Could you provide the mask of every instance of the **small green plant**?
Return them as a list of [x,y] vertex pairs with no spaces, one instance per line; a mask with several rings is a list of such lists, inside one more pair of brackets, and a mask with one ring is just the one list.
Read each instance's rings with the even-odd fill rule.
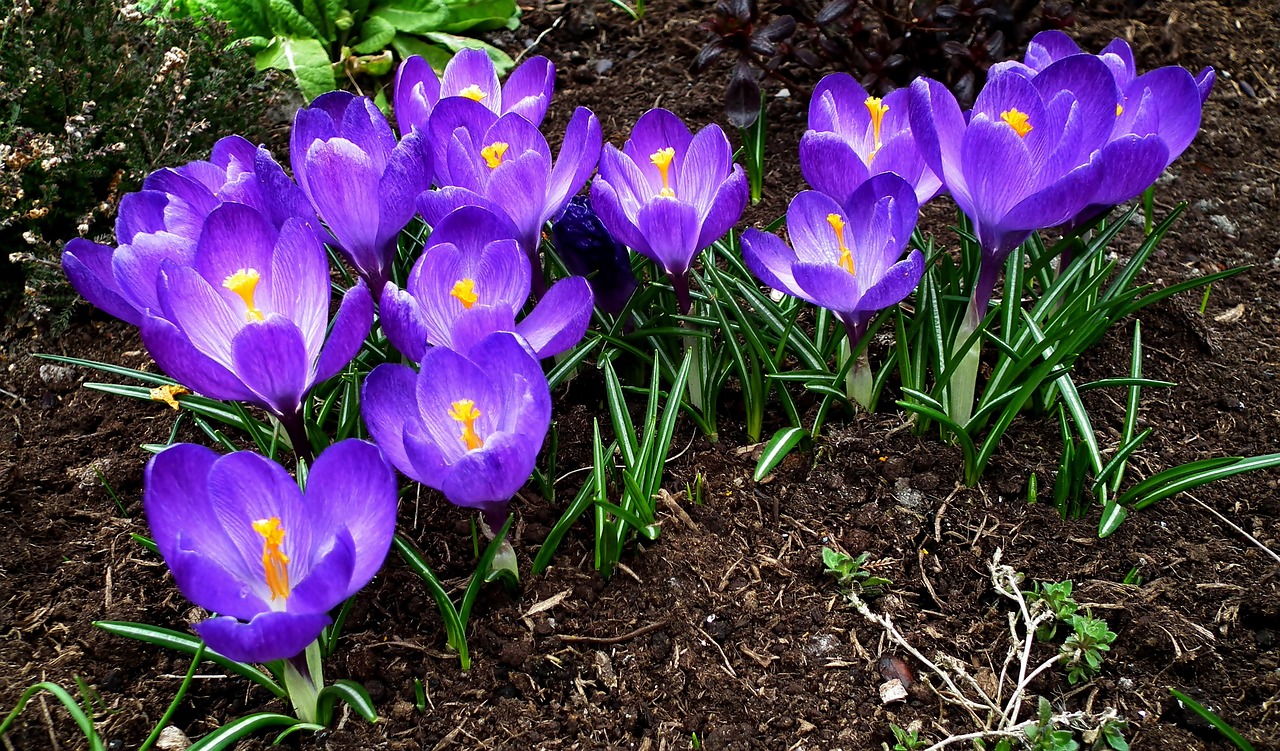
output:
[[1069,622],[1074,632],[1066,638],[1061,650],[1061,657],[1068,671],[1068,681],[1072,685],[1095,676],[1099,671],[1102,660],[1102,652],[1109,651],[1116,637],[1115,633],[1110,631],[1105,621],[1088,615],[1072,615]]
[[1177,689],[1170,688],[1170,693],[1186,708],[1190,710],[1211,724],[1241,751],[1254,751],[1254,748],[1249,741],[1212,711]]
[[1042,697],[1039,701],[1038,716],[1038,721],[1027,726],[1024,730],[1027,740],[1027,747],[1033,751],[1077,751],[1080,747],[1078,742],[1074,740],[1074,733],[1069,729],[1058,729],[1053,722],[1053,714],[1050,702]]
[[855,558],[847,554],[824,546],[822,550],[822,558],[826,573],[834,577],[838,585],[842,590],[871,597],[882,593],[884,588],[892,583],[890,580],[875,576],[864,568],[870,553],[864,552]]
[[481,41],[456,35],[518,26],[520,11],[514,0],[301,0],[146,0],[141,9],[172,17],[211,17],[229,25],[244,45],[254,52],[258,70],[279,69],[289,73],[307,100],[338,87],[335,71],[351,76],[362,74],[381,76],[390,72],[394,64],[393,52],[402,59],[417,54],[440,69],[454,53],[465,47],[485,49],[501,74],[514,65],[505,53]]
[[[891,751],[917,751],[926,747],[926,742],[922,740],[918,737],[918,730],[906,729],[890,722],[890,727],[895,739],[895,743]],[[887,743],[882,745],[887,749]]]
[[1032,607],[1044,607],[1055,617],[1037,628],[1036,635],[1040,641],[1049,641],[1055,637],[1059,623],[1067,621],[1077,612],[1078,605],[1072,597],[1073,583],[1069,580],[1057,583],[1035,583],[1033,591],[1024,593]]
[[31,699],[39,692],[45,691],[54,695],[69,713],[84,737],[90,751],[104,751],[105,745],[94,726],[92,700],[96,695],[78,676],[74,679],[79,686],[83,702],[77,702],[73,696],[58,684],[46,681],[32,685],[22,693],[15,707],[0,723],[0,738],[11,727]]

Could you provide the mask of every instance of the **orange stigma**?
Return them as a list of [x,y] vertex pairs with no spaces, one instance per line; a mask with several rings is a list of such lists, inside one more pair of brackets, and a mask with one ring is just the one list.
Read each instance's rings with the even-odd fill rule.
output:
[[854,260],[851,251],[847,246],[844,240],[843,231],[846,225],[845,221],[838,214],[832,213],[827,216],[827,220],[835,234],[838,244],[840,255],[838,263],[840,267],[847,271],[852,275],[856,275]]
[[1115,113],[1117,117],[1122,116],[1124,109],[1122,104],[1117,102]]
[[663,186],[659,193],[660,196],[671,198],[675,197],[675,192],[669,185],[669,170],[675,154],[675,149],[671,147],[667,147],[659,150],[650,156],[650,160],[653,165],[657,167],[660,172]]
[[260,273],[251,268],[238,270],[223,281],[222,286],[231,291],[241,298],[246,307],[246,321],[252,322],[264,320],[264,316],[255,305],[255,296],[256,288],[260,280]]
[[868,157],[868,164],[873,161],[876,155],[882,147],[882,127],[884,115],[889,111],[888,106],[883,104],[882,99],[877,97],[869,97],[863,102],[870,114],[873,134],[873,148]]
[[475,284],[474,280],[468,278],[464,278],[457,281],[449,294],[459,300],[465,309],[469,309],[478,301],[478,295],[474,292]]
[[273,516],[267,519],[253,521],[253,529],[264,538],[262,559],[265,575],[265,579],[273,600],[287,598],[290,593],[288,570],[289,559],[281,549],[285,532],[278,517]]
[[473,84],[459,91],[459,96],[460,96],[479,102],[486,98],[487,94],[482,90],[480,86],[476,84]]
[[463,425],[463,431],[461,437],[468,451],[483,447],[483,441],[476,432],[474,428],[474,423],[482,414],[476,407],[474,401],[467,399],[462,399],[452,403],[448,413],[449,417]]
[[1019,137],[1024,137],[1034,128],[1029,122],[1029,118],[1027,114],[1015,108],[1012,108],[1001,113],[1000,118],[1005,122],[1012,127]]
[[505,153],[509,148],[509,144],[502,142],[496,142],[486,147],[481,150],[481,155],[490,169],[495,169],[502,164]]

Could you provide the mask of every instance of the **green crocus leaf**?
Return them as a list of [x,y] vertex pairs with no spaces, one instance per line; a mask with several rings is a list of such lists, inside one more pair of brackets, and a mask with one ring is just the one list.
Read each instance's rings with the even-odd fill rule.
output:
[[360,41],[352,46],[352,50],[359,55],[371,55],[385,48],[397,34],[396,28],[388,21],[377,15],[371,15],[361,28]]
[[337,89],[332,64],[322,43],[315,39],[299,39],[288,37],[275,37],[267,47],[255,56],[255,63],[258,70],[275,69],[286,71],[293,76],[296,84],[308,102],[321,94]]
[[512,21],[518,26],[520,11],[514,0],[446,0],[449,15],[448,22],[437,30],[443,32],[452,33],[488,31],[506,28],[514,28]]

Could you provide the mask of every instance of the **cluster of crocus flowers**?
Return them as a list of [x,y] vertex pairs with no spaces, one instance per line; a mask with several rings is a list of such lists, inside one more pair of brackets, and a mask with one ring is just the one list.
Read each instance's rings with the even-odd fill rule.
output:
[[732,160],[732,149],[722,130],[716,125],[705,126],[695,136],[677,116],[665,109],[652,109],[639,118],[622,150],[607,144],[600,158],[599,175],[591,187],[591,203],[601,222],[613,237],[654,261],[670,277],[683,313],[690,309],[687,274],[697,254],[725,235],[740,218],[748,200],[749,188],[744,170]]
[[[544,224],[562,210],[572,196],[584,186],[597,165],[602,141],[601,125],[595,115],[585,108],[577,108],[568,125],[559,154],[553,161],[547,140],[533,123],[514,111],[500,116],[472,98],[455,96],[441,100],[432,111],[429,128],[435,157],[437,189],[422,193],[417,200],[417,208],[427,223],[434,226],[454,210],[463,206],[480,206],[505,219],[530,260],[531,269],[541,270],[538,252]],[[541,293],[542,274],[534,274],[534,286]]]
[[[904,260],[902,256],[916,223],[918,208],[913,187],[899,176],[887,172],[864,181],[842,205],[823,193],[812,191],[801,192],[792,201],[787,213],[787,231],[791,240],[790,246],[777,236],[749,228],[742,236],[743,257],[750,269],[767,285],[832,311],[845,327],[849,348],[857,348],[874,314],[905,299],[918,285],[925,267],[921,251],[913,249]],[[847,383],[849,396],[865,406],[871,404],[871,369],[865,351],[850,367]]]
[[214,614],[194,627],[210,648],[231,659],[244,663],[286,661],[283,672],[300,719],[315,722],[315,695],[323,680],[305,660],[299,658],[332,620],[328,613],[369,583],[380,568],[390,547],[396,524],[397,492],[394,474],[375,445],[354,439],[331,445],[310,468],[305,492],[281,465],[248,451],[222,456],[203,446],[179,443],[155,456],[145,468],[143,507],[157,547],[185,598]]

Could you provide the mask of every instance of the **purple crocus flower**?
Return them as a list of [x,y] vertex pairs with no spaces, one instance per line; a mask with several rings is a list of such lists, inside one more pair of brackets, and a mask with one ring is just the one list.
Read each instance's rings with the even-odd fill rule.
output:
[[[1083,226],[1114,206],[1137,197],[1188,147],[1198,131],[1203,103],[1211,91],[1216,75],[1213,68],[1207,67],[1195,76],[1180,66],[1166,66],[1138,76],[1132,50],[1125,40],[1115,39],[1096,56],[1108,67],[1122,96],[1115,109],[1114,126],[1109,137],[1100,149],[1102,177],[1090,203],[1068,222],[1069,228]],[[1072,39],[1060,31],[1046,31],[1037,35],[1028,47],[1024,66],[1013,65],[1032,78],[1061,59],[1084,54]]]
[[943,192],[942,182],[926,164],[911,130],[907,89],[898,89],[882,98],[870,96],[849,74],[837,73],[824,77],[815,90],[809,106],[809,129],[801,139],[799,151],[802,174],[811,186],[844,204],[858,187],[872,175],[884,172],[896,173],[913,185],[918,203],[922,205]]
[[522,116],[536,126],[541,125],[554,92],[555,67],[547,58],[540,56],[531,57],[513,70],[504,85],[499,87],[497,72],[490,57],[483,50],[463,49],[453,56],[446,66],[442,81],[422,57],[415,55],[406,59],[397,70],[394,86],[394,109],[400,131],[404,135],[416,129],[426,133],[431,112],[442,98],[457,96],[465,97],[481,103],[498,116],[513,112]]
[[364,384],[361,401],[362,413],[370,432],[394,466],[411,479],[442,492],[452,504],[482,510],[491,529],[497,530],[505,522],[507,503],[529,478],[550,423],[550,392],[537,360],[514,334],[499,331],[473,346],[469,358],[445,347],[434,347],[424,355],[419,373],[404,365],[382,364],[372,371]]
[[175,169],[164,168],[147,176],[142,190],[122,197],[116,220],[117,249],[80,238],[69,241],[61,259],[69,281],[83,297],[105,312],[138,326],[148,314],[160,311],[157,287],[161,263],[190,264],[206,217],[223,202],[243,203],[258,209],[277,229],[292,217],[316,222],[315,215],[303,194],[264,147],[255,147],[241,136],[227,136],[216,143],[209,161],[196,161]]
[[592,184],[591,195],[593,207],[612,236],[658,263],[672,280],[683,313],[690,307],[687,274],[695,256],[725,234],[739,220],[748,200],[749,188],[744,170],[732,161],[732,150],[722,130],[713,123],[693,135],[677,116],[664,109],[652,109],[640,117],[621,151],[609,145],[600,157],[600,175]]
[[995,66],[968,116],[944,85],[926,78],[915,79],[909,91],[910,121],[928,166],[942,178],[957,204],[970,219],[984,254],[970,309],[973,326],[983,318],[999,271],[1007,255],[1036,230],[1061,224],[1081,211],[1096,192],[1103,173],[1098,151],[1110,137],[1120,94],[1106,65],[1094,56],[1076,55],[1054,63],[1030,80],[1010,67]]
[[154,456],[145,468],[143,506],[154,540],[180,591],[189,601],[216,614],[193,627],[210,648],[240,663],[262,663],[298,657],[332,620],[327,613],[366,585],[380,569],[391,544],[396,522],[397,486],[394,474],[374,444],[352,439],[336,443],[321,454],[310,469],[305,493],[281,465],[248,451],[222,456],[204,446],[180,443]]
[[[832,311],[845,327],[850,350],[857,347],[875,313],[905,299],[918,285],[925,269],[921,251],[913,249],[905,259],[901,257],[916,223],[918,207],[913,186],[896,174],[887,173],[873,176],[858,187],[843,205],[817,190],[801,192],[792,200],[786,218],[791,247],[777,236],[754,229],[745,230],[741,240],[744,262],[767,285]],[[849,396],[869,407],[872,383],[866,351],[851,368],[848,381]]]
[[150,316],[142,322],[142,338],[159,367],[188,388],[216,399],[249,401],[273,413],[288,430],[296,451],[304,455],[310,451],[302,426],[301,405],[310,387],[337,374],[356,354],[372,323],[373,305],[368,289],[361,281],[345,293],[326,341],[330,296],[330,280],[326,253],[308,223],[290,218],[278,232],[261,213],[244,204],[226,203],[210,213],[189,266],[167,261],[160,270],[160,316]]
[[435,156],[437,189],[420,194],[417,205],[425,221],[434,227],[456,208],[468,205],[482,206],[499,217],[505,217],[530,260],[535,285],[543,284],[538,252],[543,225],[561,211],[570,198],[580,190],[595,168],[602,142],[601,126],[593,113],[579,106],[568,126],[559,155],[553,163],[548,143],[536,126],[516,112],[499,116],[480,103],[464,97],[452,97],[439,101],[430,118],[431,141]]
[[638,285],[627,249],[611,236],[593,210],[588,195],[573,197],[552,226],[552,235],[555,248],[570,273],[588,278],[598,308],[616,316],[622,312]]
[[297,111],[291,136],[291,162],[296,180],[331,232],[342,255],[373,290],[381,290],[388,278],[397,248],[397,237],[414,216],[414,198],[429,187],[432,173],[431,155],[421,134],[411,132],[398,142],[388,122],[371,100],[336,90],[317,97],[309,107]]
[[515,322],[530,293],[531,273],[526,256],[510,232],[508,223],[482,208],[468,205],[452,212],[436,226],[408,277],[406,291],[389,282],[382,293],[380,311],[383,328],[392,345],[414,362],[421,361],[430,346],[445,346],[466,356],[477,341],[498,330],[517,333],[540,359],[558,354],[580,341],[591,319],[592,292],[585,278],[576,276],[556,282],[522,321]]

